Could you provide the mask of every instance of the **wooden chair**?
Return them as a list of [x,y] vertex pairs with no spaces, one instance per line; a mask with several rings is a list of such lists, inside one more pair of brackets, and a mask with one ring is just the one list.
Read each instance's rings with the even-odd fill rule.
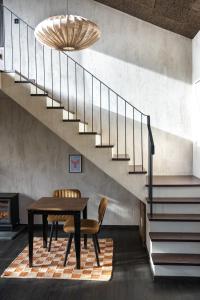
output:
[[[81,222],[81,227],[80,229],[82,234],[92,235],[93,242],[94,246],[97,264],[99,266],[100,266],[98,253],[100,253],[100,248],[98,240],[98,236],[97,236],[100,230],[108,203],[108,201],[106,198],[102,198],[99,205],[98,212],[98,221],[90,219],[82,219]],[[66,262],[69,254],[70,253],[71,245],[74,235],[75,228],[74,227],[74,219],[69,220],[65,223],[63,228],[66,233],[70,234],[67,246],[64,262],[64,266],[66,266]]]
[[[48,218],[48,222],[52,223],[51,227],[49,245],[48,249],[49,253],[51,249],[52,240],[54,232],[55,229],[55,239],[57,240],[58,227],[58,223],[61,222],[69,222],[73,220],[73,216],[67,215],[69,216],[63,215],[59,216],[53,215],[49,215]],[[75,189],[58,189],[60,190],[55,190],[53,194],[53,197],[60,198],[80,198],[81,196],[81,194],[79,190]]]

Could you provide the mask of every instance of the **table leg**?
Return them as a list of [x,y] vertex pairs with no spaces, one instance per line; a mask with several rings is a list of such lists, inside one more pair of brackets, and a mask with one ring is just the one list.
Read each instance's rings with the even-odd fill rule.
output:
[[75,233],[74,239],[75,243],[76,257],[76,265],[77,269],[80,269],[80,257],[81,253],[80,248],[80,212],[77,212],[74,216]]
[[30,210],[28,213],[28,234],[29,250],[29,267],[31,268],[33,264],[33,225],[34,217],[32,212]]
[[[85,208],[83,211],[83,219],[87,219],[87,204]],[[87,249],[87,234],[84,234],[84,248]]]
[[42,215],[43,227],[43,248],[47,248],[47,226],[48,224],[47,219],[47,215],[45,214]]

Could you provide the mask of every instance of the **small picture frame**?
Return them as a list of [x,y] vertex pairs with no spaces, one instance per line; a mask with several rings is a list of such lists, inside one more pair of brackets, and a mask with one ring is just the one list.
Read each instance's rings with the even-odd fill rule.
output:
[[69,157],[69,173],[82,173],[82,155],[74,154],[70,154]]

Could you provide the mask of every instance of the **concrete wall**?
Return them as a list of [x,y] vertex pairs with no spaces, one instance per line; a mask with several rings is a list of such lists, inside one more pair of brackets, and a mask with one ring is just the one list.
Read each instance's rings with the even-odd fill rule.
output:
[[[96,22],[100,27],[102,31],[102,39],[90,49],[72,54],[77,60],[129,101],[144,112],[151,115],[152,119],[152,125],[157,128],[178,136],[191,139],[191,127],[190,108],[192,73],[192,44],[191,40],[148,23],[113,9],[100,4],[92,0],[74,0],[69,2],[69,12],[75,14],[82,15]],[[35,27],[43,19],[53,15],[66,13],[66,0],[55,1],[49,0],[42,1],[22,0],[4,0],[5,5],[13,10],[30,24]]]
[[195,37],[193,40],[193,94],[192,105],[193,135],[193,139],[194,143],[193,148],[193,171],[194,175],[200,177],[200,101],[199,103],[200,95],[200,31]]
[[139,203],[133,196],[108,176],[83,157],[83,174],[68,174],[68,155],[76,153],[73,149],[20,107],[13,101],[6,96],[0,94],[0,139],[1,143],[0,152],[0,192],[20,192],[20,216],[22,224],[27,222],[27,218],[26,207],[33,201],[43,196],[52,195],[53,190],[59,188],[77,188],[81,190],[82,196],[90,196],[89,207],[89,217],[96,217],[98,204],[101,196],[106,195],[109,199],[109,207],[105,219],[105,224],[112,224],[127,225],[138,224],[139,216]]

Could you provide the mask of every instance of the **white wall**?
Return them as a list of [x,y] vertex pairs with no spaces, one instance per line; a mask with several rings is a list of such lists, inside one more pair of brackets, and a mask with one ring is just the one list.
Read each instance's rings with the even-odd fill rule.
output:
[[194,175],[200,177],[200,100],[199,102],[200,96],[200,31],[195,37],[193,40],[193,99],[191,107],[192,105],[193,135],[193,139],[194,143],[193,148],[193,171]]

